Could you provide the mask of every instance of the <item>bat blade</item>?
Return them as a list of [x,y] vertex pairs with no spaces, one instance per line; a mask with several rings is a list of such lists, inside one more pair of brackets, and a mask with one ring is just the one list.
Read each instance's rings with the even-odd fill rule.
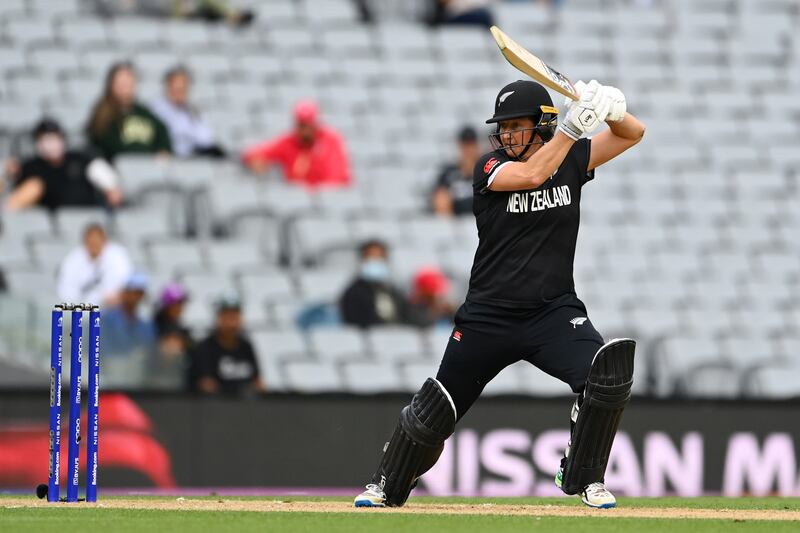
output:
[[578,100],[579,96],[569,79],[520,45],[496,26],[492,26],[490,30],[495,41],[503,55],[509,63],[520,71],[551,89],[560,93],[574,100]]

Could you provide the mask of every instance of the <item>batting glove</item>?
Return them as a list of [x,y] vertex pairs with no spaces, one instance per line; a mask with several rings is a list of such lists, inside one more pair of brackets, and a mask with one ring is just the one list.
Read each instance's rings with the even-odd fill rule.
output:
[[576,141],[584,135],[594,131],[606,120],[611,104],[611,100],[607,98],[601,86],[595,79],[586,84],[580,81],[575,84],[575,88],[580,96],[580,100],[574,101],[568,98],[565,103],[567,109],[565,117],[559,126],[560,130],[569,137]]
[[602,86],[601,90],[610,103],[609,111],[605,121],[612,122],[619,122],[625,117],[626,109],[626,99],[624,94],[620,90],[615,87],[609,86]]

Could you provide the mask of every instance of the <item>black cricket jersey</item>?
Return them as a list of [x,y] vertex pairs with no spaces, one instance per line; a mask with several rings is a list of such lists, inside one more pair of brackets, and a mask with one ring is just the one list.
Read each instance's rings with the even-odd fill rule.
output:
[[590,151],[590,141],[582,138],[573,145],[558,170],[543,185],[532,189],[508,192],[491,191],[488,187],[501,168],[512,161],[503,150],[496,150],[481,157],[475,166],[473,186],[474,199],[473,208],[479,235],[479,243],[473,263],[467,301],[505,307],[524,308],[540,307],[565,294],[574,294],[573,264],[580,219],[581,187],[594,177],[594,172],[587,170]]

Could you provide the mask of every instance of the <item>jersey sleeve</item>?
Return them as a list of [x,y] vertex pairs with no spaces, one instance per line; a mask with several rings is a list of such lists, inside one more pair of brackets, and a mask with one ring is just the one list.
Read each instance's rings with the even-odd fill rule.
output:
[[477,162],[474,169],[473,182],[473,190],[475,194],[484,194],[489,191],[489,187],[492,183],[501,168],[511,162],[505,154],[495,151],[481,157]]
[[577,159],[578,167],[581,174],[581,185],[585,185],[589,181],[593,180],[595,176],[594,169],[588,171],[588,166],[590,158],[591,148],[591,140],[587,138],[582,138],[576,142],[572,149],[573,153]]

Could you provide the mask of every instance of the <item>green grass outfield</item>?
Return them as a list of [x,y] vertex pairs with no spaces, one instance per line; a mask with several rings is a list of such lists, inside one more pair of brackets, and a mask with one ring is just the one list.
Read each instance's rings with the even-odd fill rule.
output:
[[[800,498],[659,498],[620,498],[618,510],[603,511],[585,508],[577,498],[412,498],[402,512],[391,510],[352,510],[344,498],[235,498],[229,497],[189,498],[179,501],[173,497],[105,497],[99,505],[115,506],[106,508],[82,504],[46,504],[32,497],[0,496],[0,530],[11,532],[36,532],[95,531],[103,533],[153,530],[179,533],[185,531],[243,531],[375,533],[380,532],[439,533],[553,531],[574,533],[637,532],[721,532],[730,533],[762,531],[771,533],[800,532],[800,521],[784,519],[800,517]],[[615,516],[621,512],[660,514],[664,516],[646,518]],[[327,512],[305,512],[317,508],[332,509]],[[548,516],[552,513],[566,513],[574,516]],[[680,518],[692,514],[705,516],[701,518]],[[281,511],[281,507],[290,507],[297,510]],[[164,508],[185,505],[192,508]],[[232,510],[216,510],[228,506]]]

